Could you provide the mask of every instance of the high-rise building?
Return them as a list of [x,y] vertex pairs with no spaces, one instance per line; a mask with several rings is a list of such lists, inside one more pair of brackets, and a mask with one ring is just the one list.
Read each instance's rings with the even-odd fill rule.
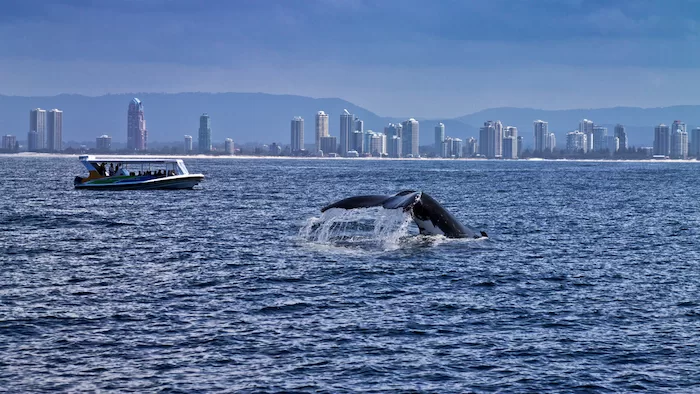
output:
[[579,125],[579,132],[585,133],[588,146],[587,145],[586,151],[594,151],[594,139],[593,135],[594,131],[594,122],[587,119],[583,119]]
[[357,130],[352,132],[350,140],[350,151],[356,151],[359,155],[363,154],[365,149],[364,144],[364,132]]
[[517,140],[517,136],[505,136],[502,140],[503,151],[502,155],[503,159],[517,159],[518,157]]
[[185,154],[191,154],[193,151],[193,139],[191,135],[185,135],[184,138],[184,150]]
[[522,136],[518,136],[517,139],[517,154],[519,158],[522,157],[524,144],[524,137]]
[[671,136],[670,140],[671,146],[671,153],[670,157],[677,159],[686,159],[688,155],[688,135],[686,129],[686,124],[678,120],[673,122],[671,129]]
[[465,148],[465,156],[467,157],[471,157],[475,156],[478,152],[478,143],[476,138],[471,137],[467,140]]
[[604,151],[608,149],[607,136],[608,138],[608,131],[606,127],[595,125],[593,128],[593,152],[600,152]]
[[537,120],[533,122],[534,127],[534,131],[535,151],[541,153],[546,151],[548,147],[548,139],[550,134],[548,131],[548,122]]
[[434,144],[435,152],[438,157],[441,153],[442,148],[442,144],[445,139],[445,125],[442,123],[438,123],[435,127]]
[[615,154],[620,148],[619,138],[613,135],[611,136],[607,136],[606,141],[607,145],[607,149],[609,153],[611,156]]
[[[518,152],[518,132],[517,127],[512,126],[508,126],[504,128],[502,142],[503,150],[502,157],[506,159],[515,159],[519,157]],[[510,144],[508,152],[506,152],[505,144]]]
[[549,133],[549,134],[546,141],[546,151],[551,152],[553,152],[556,148],[556,137],[554,133]]
[[689,154],[694,157],[696,157],[696,158],[700,156],[700,127],[697,127],[691,131],[691,136]]
[[451,137],[446,137],[443,141],[441,145],[440,156],[444,158],[448,158],[452,157],[452,150],[453,146]]
[[377,157],[381,157],[386,154],[386,136],[382,133],[374,133],[371,137],[370,144],[369,153],[373,156]]
[[401,138],[395,135],[391,137],[391,139],[387,138],[387,145],[388,156],[393,158],[397,158],[402,157],[402,143]]
[[661,124],[655,127],[654,139],[653,154],[661,156],[670,156],[671,153],[670,148],[670,127],[664,124]]
[[628,150],[628,139],[626,131],[625,126],[621,124],[617,124],[614,129],[614,137],[618,138],[619,142],[619,150],[624,151]]
[[384,134],[386,135],[387,141],[391,139],[395,136],[400,137],[402,136],[402,125],[400,124],[389,123],[384,129]]
[[57,109],[52,109],[47,113],[46,142],[46,149],[51,152],[58,152],[62,151],[63,144],[62,139],[62,118],[63,112]]
[[291,124],[291,152],[297,152],[304,150],[304,118],[297,116],[292,119]]
[[[40,108],[35,109],[30,111],[29,133],[36,132],[35,136],[28,136],[29,144],[29,151],[38,151],[46,149],[46,111]],[[34,144],[32,140],[36,140]]]
[[224,142],[224,150],[226,154],[230,155],[234,155],[234,141],[230,138],[226,138]]
[[38,132],[36,131],[30,131],[28,134],[28,151],[33,152],[35,152],[39,150],[38,145],[39,147],[39,143]]
[[340,116],[340,134],[339,147],[341,156],[346,156],[348,151],[350,150],[350,140],[352,132],[355,131],[354,115],[350,113],[347,109],[344,109],[342,114]]
[[483,127],[480,128],[479,143],[479,154],[484,157],[489,158],[496,158],[496,130],[492,121],[485,122]]
[[111,149],[111,143],[112,139],[110,136],[106,135],[102,135],[102,136],[96,138],[96,150],[99,152],[109,152]]
[[198,141],[198,153],[203,154],[210,153],[212,150],[212,138],[211,121],[209,116],[207,113],[203,113],[199,118]]
[[411,157],[416,158],[420,157],[419,154],[419,122],[413,118],[410,118],[402,123],[402,153],[404,157]]
[[127,123],[127,149],[130,151],[143,151],[147,149],[147,131],[143,103],[137,98],[133,98],[130,103],[128,108]]
[[3,151],[12,152],[16,151],[18,147],[17,148],[17,143],[16,136],[14,135],[4,135],[2,138],[2,149]]
[[355,127],[354,131],[357,131],[364,132],[364,122],[358,118],[356,116],[355,118]]
[[503,141],[504,134],[502,122],[499,119],[492,123],[495,130],[495,157],[499,158],[503,157]]
[[459,158],[463,157],[463,142],[461,139],[457,138],[452,138],[452,146],[451,151],[452,149],[452,154],[455,158]]
[[[321,138],[329,136],[329,118],[327,114],[323,111],[319,111],[316,115],[315,122],[315,147],[317,152],[321,150],[325,153],[330,153],[322,149],[321,144]],[[332,151],[335,152],[335,150]]]
[[583,152],[583,153],[587,152],[587,137],[585,133],[578,131],[573,131],[568,133],[567,132],[566,149],[567,151],[572,153]]
[[325,136],[321,138],[320,145],[320,149],[323,153],[326,157],[327,156],[332,153],[337,153],[337,140],[335,136]]

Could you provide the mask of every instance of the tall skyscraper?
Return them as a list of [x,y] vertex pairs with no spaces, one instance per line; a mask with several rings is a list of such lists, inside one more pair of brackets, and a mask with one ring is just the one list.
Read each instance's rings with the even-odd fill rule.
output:
[[[511,126],[506,126],[503,132],[502,144],[503,148],[503,158],[508,159],[514,159],[518,158],[518,132],[517,127]],[[510,144],[508,152],[506,152],[506,144]]]
[[[321,147],[321,138],[329,136],[329,119],[327,114],[323,111],[319,111],[316,115],[315,120],[315,146],[316,152],[323,150]],[[322,151],[326,154],[331,152]],[[332,151],[335,152],[335,150]]]
[[452,155],[456,158],[462,158],[463,156],[463,141],[459,138],[452,138]]
[[351,135],[355,129],[354,115],[350,113],[347,109],[344,109],[342,114],[340,116],[340,136],[339,147],[341,156],[346,156],[348,151],[350,150],[350,141]]
[[29,133],[35,132],[37,135],[28,135],[29,144],[29,151],[38,151],[46,149],[46,111],[40,108],[35,109],[30,111]]
[[613,135],[606,137],[607,149],[609,153],[611,156],[613,155],[620,149],[619,138]]
[[546,145],[545,149],[549,152],[553,152],[556,148],[556,137],[554,133],[549,133],[549,134],[546,140]]
[[212,149],[212,135],[210,119],[209,115],[207,113],[203,113],[199,118],[198,141],[198,152],[202,154],[210,153]]
[[382,133],[373,133],[370,140],[370,146],[369,153],[373,156],[377,157],[381,157],[387,154],[386,147],[386,136]]
[[487,158],[496,158],[496,130],[492,121],[485,122],[483,127],[480,128],[479,143],[479,154]]
[[627,134],[625,128],[625,126],[621,124],[617,124],[614,129],[614,137],[618,138],[619,142],[619,150],[624,151],[628,150],[628,139]]
[[33,152],[35,152],[39,150],[38,145],[39,147],[39,142],[38,135],[37,131],[30,131],[28,134],[28,151]]
[[575,131],[567,133],[566,147],[566,151],[574,153],[583,152],[583,153],[587,152],[587,137],[585,133],[578,131]]
[[133,98],[128,107],[127,124],[127,149],[131,151],[143,151],[147,149],[147,131],[143,103],[137,98]]
[[17,145],[16,136],[14,135],[6,135],[2,136],[2,150],[8,152],[13,152],[17,151],[18,146]]
[[390,138],[390,140],[387,136],[387,145],[388,156],[393,158],[397,158],[402,157],[402,144],[401,137],[395,135]]
[[579,131],[585,134],[588,146],[587,145],[586,151],[594,151],[594,139],[593,135],[594,129],[594,122],[587,119],[583,119],[579,125]]
[[670,127],[664,124],[661,124],[655,127],[654,139],[653,154],[655,155],[670,156]]
[[691,131],[691,136],[689,154],[694,157],[696,157],[696,158],[700,156],[700,127],[697,127]]
[[364,132],[357,130],[351,133],[350,144],[350,150],[355,151],[360,155],[364,153],[365,149],[364,144]]
[[534,131],[535,151],[541,153],[546,151],[548,147],[548,141],[549,136],[548,127],[548,122],[537,120],[533,122],[534,127]]
[[518,136],[517,139],[517,155],[518,157],[522,157],[522,153],[524,144],[524,137],[522,136]]
[[304,150],[304,118],[297,116],[292,119],[291,124],[291,152],[297,152]]
[[500,120],[496,120],[493,124],[495,131],[495,157],[503,157],[503,136],[504,138],[503,126]]
[[384,133],[387,137],[387,141],[391,139],[395,136],[400,137],[402,136],[402,125],[400,124],[389,123],[384,129]]
[[442,148],[442,144],[445,139],[445,126],[443,123],[439,123],[435,126],[434,145],[436,155],[440,156],[441,154]]
[[224,142],[224,151],[229,155],[234,155],[234,141],[230,138],[226,138]]
[[608,144],[607,139],[608,135],[608,131],[606,127],[599,126],[595,125],[593,128],[593,152],[600,152],[604,151],[608,149]]
[[47,117],[46,149],[51,152],[58,152],[62,151],[63,144],[62,143],[62,118],[63,112],[57,109],[53,109],[48,112]]
[[478,143],[476,138],[471,137],[467,140],[465,148],[465,156],[467,157],[471,157],[475,156],[478,152]]
[[191,135],[185,135],[184,138],[184,150],[185,154],[191,154],[193,151],[193,139]]
[[416,158],[420,157],[419,154],[419,122],[413,118],[411,118],[406,121],[402,122],[402,151],[403,157],[411,157]]
[[320,145],[320,149],[326,157],[331,154],[337,153],[337,140],[335,136],[325,136],[321,138]]
[[671,158],[680,159],[686,159],[688,155],[688,135],[686,129],[686,124],[678,120],[673,122],[671,129],[671,136],[670,140],[671,146]]
[[357,131],[364,132],[364,122],[360,119],[356,117],[355,118],[355,129],[353,130]]
[[112,138],[110,136],[106,135],[102,135],[96,139],[96,150],[99,152],[109,152],[111,149],[111,142]]
[[503,138],[502,142],[503,146],[503,159],[518,159],[517,152],[517,137],[508,136]]

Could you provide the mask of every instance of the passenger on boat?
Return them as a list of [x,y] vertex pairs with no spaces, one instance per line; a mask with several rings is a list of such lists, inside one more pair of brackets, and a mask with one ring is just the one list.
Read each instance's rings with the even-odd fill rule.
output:
[[115,171],[113,164],[114,163],[110,163],[109,171],[107,175],[107,176],[111,176],[114,175]]

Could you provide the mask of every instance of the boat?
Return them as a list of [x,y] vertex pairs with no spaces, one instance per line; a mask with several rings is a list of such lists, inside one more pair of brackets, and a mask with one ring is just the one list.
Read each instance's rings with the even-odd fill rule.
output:
[[190,174],[182,160],[175,158],[142,158],[113,156],[109,157],[103,156],[81,155],[78,160],[88,169],[89,177],[76,176],[74,180],[75,189],[120,190],[171,189],[192,189],[204,179],[203,174]]

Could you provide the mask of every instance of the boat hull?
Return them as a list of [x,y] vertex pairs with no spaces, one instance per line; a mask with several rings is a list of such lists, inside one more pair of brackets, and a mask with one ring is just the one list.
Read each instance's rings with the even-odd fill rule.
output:
[[189,174],[187,175],[181,175],[147,179],[140,177],[116,177],[113,179],[105,178],[84,182],[75,182],[75,189],[108,190],[143,190],[166,189],[192,189],[204,179],[204,176],[200,174]]

